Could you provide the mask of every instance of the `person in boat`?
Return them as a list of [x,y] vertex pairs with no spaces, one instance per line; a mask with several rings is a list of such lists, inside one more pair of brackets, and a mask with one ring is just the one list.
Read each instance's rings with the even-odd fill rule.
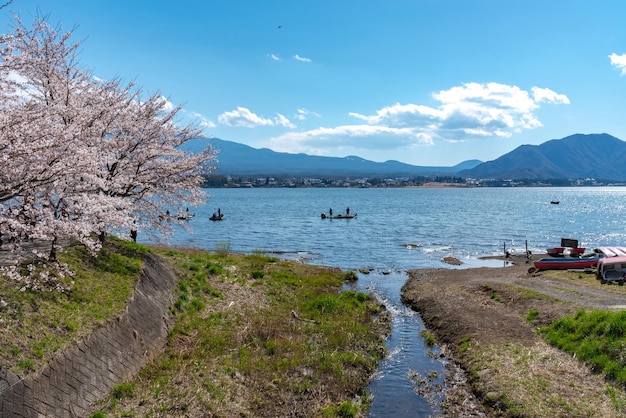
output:
[[350,210],[348,206],[346,210],[346,215],[349,216]]
[[221,210],[222,209],[218,208],[217,215],[220,219],[222,215],[221,214]]
[[330,217],[332,217],[333,212],[331,207],[329,210]]

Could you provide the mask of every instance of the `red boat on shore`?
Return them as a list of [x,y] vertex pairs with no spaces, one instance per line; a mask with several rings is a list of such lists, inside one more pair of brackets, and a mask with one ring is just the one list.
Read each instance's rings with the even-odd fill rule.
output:
[[554,257],[563,256],[563,255],[565,248],[566,247],[555,247],[553,248],[548,248],[546,251],[549,256]]
[[576,258],[572,257],[570,258],[556,257],[544,258],[534,261],[534,266],[539,270],[556,270],[579,269],[590,268],[596,266],[601,257],[598,255],[591,255],[593,256]]
[[542,258],[534,262],[534,267],[540,270],[559,269],[582,269],[596,267],[600,259],[619,257],[626,257],[626,247],[620,246],[605,246],[595,248],[593,253],[576,257],[575,256],[569,257],[556,257]]

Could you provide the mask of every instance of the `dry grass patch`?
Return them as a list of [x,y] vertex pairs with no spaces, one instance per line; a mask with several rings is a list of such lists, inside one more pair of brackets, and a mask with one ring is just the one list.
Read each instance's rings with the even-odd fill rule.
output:
[[556,279],[573,285],[582,286],[588,288],[601,290],[622,295],[626,295],[626,286],[621,286],[614,282],[603,284],[597,278],[595,273],[589,273],[561,270],[549,270],[541,272],[541,276],[547,279]]

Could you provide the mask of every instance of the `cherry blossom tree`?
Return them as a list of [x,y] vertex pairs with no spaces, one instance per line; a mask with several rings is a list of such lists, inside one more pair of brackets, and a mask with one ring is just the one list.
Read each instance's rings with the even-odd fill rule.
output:
[[50,26],[45,19],[36,19],[31,29],[16,18],[14,33],[0,37],[0,206],[0,232],[3,240],[30,238],[52,241],[51,258],[55,256],[57,238],[76,239],[96,251],[106,233],[140,227],[148,227],[165,233],[171,230],[171,224],[160,216],[165,206],[174,211],[203,203],[206,197],[201,188],[203,176],[214,169],[215,153],[209,146],[202,152],[194,154],[184,151],[184,144],[200,135],[201,131],[193,124],[182,125],[179,120],[180,108],[170,108],[169,102],[159,94],[145,95],[132,83],[124,85],[118,80],[102,81],[79,64],[77,51],[81,44],[71,42],[72,31],[63,32]]

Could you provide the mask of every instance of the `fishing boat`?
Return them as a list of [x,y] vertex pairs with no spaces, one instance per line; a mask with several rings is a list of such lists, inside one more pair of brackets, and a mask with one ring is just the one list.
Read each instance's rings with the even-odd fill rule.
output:
[[165,220],[169,221],[173,220],[186,221],[192,220],[195,216],[195,214],[192,214],[188,212],[181,214],[176,215],[172,215],[169,211],[169,210],[164,214],[160,214],[159,217],[160,220]]
[[558,247],[548,248],[546,252],[549,256],[554,257],[562,257],[568,255],[571,257],[578,257],[584,254],[586,249],[585,247],[578,247],[579,243],[578,240],[573,239],[561,238],[561,245]]
[[549,256],[554,257],[563,256],[563,255],[565,248],[566,247],[554,247],[552,248],[548,248],[546,251]]
[[210,218],[209,216],[209,220],[214,221],[222,221],[224,218],[224,214],[222,213],[220,208],[218,208],[217,212],[214,212]]
[[327,215],[324,213],[321,214],[321,219],[352,219],[357,217],[357,214],[349,214],[351,215],[346,214],[332,215]]
[[556,270],[579,269],[589,268],[596,266],[602,257],[598,254],[577,258],[570,258],[556,257],[542,258],[534,261],[534,266],[539,270]]
[[586,249],[585,247],[578,247],[574,248],[568,247],[555,247],[553,248],[548,248],[546,251],[549,256],[554,257],[562,257],[568,255],[571,257],[578,257],[584,254]]
[[609,262],[613,259],[618,259],[622,257],[626,258],[626,247],[622,246],[602,246],[594,249],[593,253],[589,253],[588,255],[582,255],[578,257],[556,257],[542,258],[534,262],[535,267],[539,270],[560,269],[582,269],[597,266],[600,260],[607,259],[602,263]]

